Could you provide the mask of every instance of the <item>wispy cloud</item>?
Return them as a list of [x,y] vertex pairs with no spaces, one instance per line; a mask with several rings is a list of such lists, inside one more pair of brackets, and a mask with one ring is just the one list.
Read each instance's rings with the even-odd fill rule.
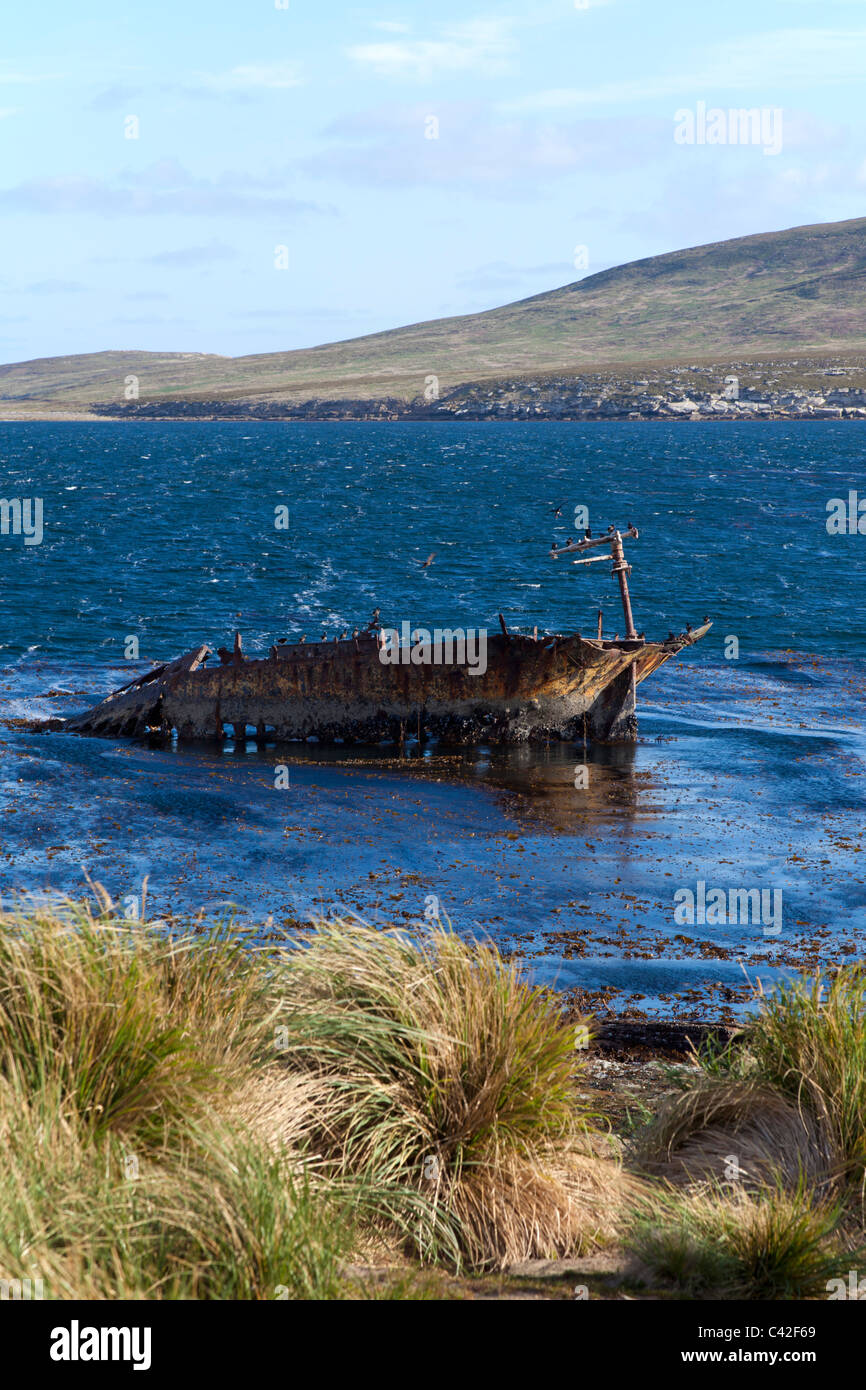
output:
[[131,87],[115,85],[99,91],[90,101],[90,109],[97,111],[108,111],[128,103],[138,96],[143,93],[144,89],[140,87]]
[[239,65],[222,72],[196,71],[184,80],[131,85],[114,84],[97,91],[90,101],[90,108],[99,111],[113,110],[140,97],[153,95],[196,99],[250,101],[268,93],[300,87],[304,84],[299,65],[293,62],[283,61],[272,63],[254,63]]
[[201,73],[195,74],[195,80],[202,85],[217,91],[257,90],[269,90],[293,88],[302,85],[303,81],[297,63],[282,61],[273,63],[257,63],[238,65],[224,73],[214,74]]
[[235,249],[223,243],[213,241],[207,245],[192,246],[159,252],[146,259],[150,264],[171,268],[193,268],[218,261],[234,260],[238,254]]
[[570,281],[577,278],[574,266],[567,260],[533,265],[517,265],[502,261],[491,262],[459,275],[456,280],[457,288],[478,291],[500,291],[518,292],[521,282],[542,277],[546,288],[551,281],[565,280]]
[[550,111],[613,103],[748,89],[776,94],[782,88],[862,80],[866,67],[866,29],[788,29],[720,41],[708,55],[697,55],[692,70],[667,73],[655,73],[577,88],[568,87],[542,90],[504,104],[506,111]]
[[513,33],[514,21],[503,17],[486,17],[439,26],[433,38],[413,39],[407,38],[351,46],[346,51],[352,61],[380,76],[412,81],[428,81],[437,77],[470,72],[478,76],[498,76],[508,71],[517,46]]
[[11,85],[24,85],[49,81],[57,80],[58,74],[54,73],[37,73],[20,70],[12,69],[0,63],[0,86]]
[[337,143],[301,165],[305,172],[319,176],[337,176],[349,182],[386,186],[458,186],[502,196],[583,170],[609,172],[642,164],[651,154],[669,154],[672,148],[670,121],[660,118],[612,117],[569,120],[504,119],[475,104],[452,104],[439,107],[439,139],[425,139],[426,107],[383,107],[335,122],[326,132]]
[[86,287],[81,283],[57,278],[59,279],[47,279],[27,285],[25,291],[31,294],[48,295],[55,294],[76,293],[84,291]]
[[108,180],[82,174],[31,179],[0,191],[0,208],[30,213],[59,214],[96,214],[105,216],[178,214],[182,215],[241,216],[322,214],[332,211],[324,206],[296,198],[285,192],[286,178],[280,174],[271,178],[255,177],[245,173],[227,172],[215,179],[198,178],[174,161],[161,161],[137,172],[124,170]]
[[240,320],[277,320],[286,324],[289,320],[310,318],[323,319],[336,319],[340,321],[368,317],[370,309],[349,309],[342,307],[308,307],[304,308],[293,305],[290,309],[252,309],[232,312],[229,317]]
[[140,316],[119,316],[112,318],[111,322],[122,326],[189,325],[190,320],[178,316],[144,315]]

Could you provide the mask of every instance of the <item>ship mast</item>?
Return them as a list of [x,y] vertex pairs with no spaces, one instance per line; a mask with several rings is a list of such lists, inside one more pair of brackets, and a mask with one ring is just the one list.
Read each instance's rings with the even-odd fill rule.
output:
[[[586,538],[580,541],[570,541],[562,546],[552,546],[550,553],[552,557],[557,558],[561,555],[601,546],[609,546],[613,563],[611,572],[617,576],[619,585],[626,627],[626,641],[639,640],[635,629],[628,585],[628,576],[632,569],[625,559],[622,541],[624,535],[636,539],[640,536],[637,528],[631,524],[623,533],[611,525],[606,534],[597,538]],[[573,564],[587,564],[602,561],[607,556],[601,555],[596,557],[574,560]]]

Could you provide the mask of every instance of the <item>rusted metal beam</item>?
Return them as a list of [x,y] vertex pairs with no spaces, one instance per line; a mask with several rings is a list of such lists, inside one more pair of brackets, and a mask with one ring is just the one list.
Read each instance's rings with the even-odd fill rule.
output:
[[612,545],[612,553],[614,562],[612,572],[617,575],[626,625],[626,640],[634,640],[637,635],[633,619],[627,576],[630,572],[630,567],[625,560],[620,532],[615,530]]

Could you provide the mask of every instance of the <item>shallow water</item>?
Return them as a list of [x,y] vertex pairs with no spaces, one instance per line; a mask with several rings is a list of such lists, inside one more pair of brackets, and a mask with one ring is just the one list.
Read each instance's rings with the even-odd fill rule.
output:
[[[45,534],[41,546],[0,535],[0,719],[72,712],[146,667],[203,641],[222,645],[240,627],[248,654],[280,637],[352,629],[380,606],[383,622],[496,627],[500,608],[512,627],[592,631],[601,605],[608,636],[623,625],[607,565],[580,568],[548,560],[549,540],[573,534],[572,507],[587,504],[594,530],[635,522],[642,535],[627,546],[637,626],[655,638],[711,615],[711,635],[639,688],[639,744],[619,749],[556,745],[508,752],[333,747],[161,747],[0,727],[0,888],[81,891],[88,875],[121,899],[147,888],[152,913],[236,905],[254,921],[293,921],[316,909],[352,908],[377,921],[419,921],[433,896],[458,931],[486,933],[525,958],[538,979],[610,995],[610,1006],[710,1015],[737,1005],[747,979],[772,980],[776,969],[861,955],[866,921],[863,776],[866,751],[866,536],[828,536],[826,502],[866,483],[866,435],[854,423],[744,423],[736,426],[529,424],[40,423],[0,426],[4,497],[43,497]],[[674,894],[698,885],[781,891],[780,921],[677,923]],[[277,505],[289,505],[290,530],[274,529]],[[140,661],[123,658],[128,637],[139,638]],[[587,763],[589,786],[575,788],[575,765]],[[289,787],[276,787],[275,766],[288,767]],[[739,640],[738,659],[724,658],[729,636]]]

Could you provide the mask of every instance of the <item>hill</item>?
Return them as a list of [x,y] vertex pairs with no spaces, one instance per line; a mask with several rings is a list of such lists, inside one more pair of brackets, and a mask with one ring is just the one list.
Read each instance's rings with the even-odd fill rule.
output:
[[141,402],[298,402],[311,400],[422,401],[426,378],[436,375],[442,392],[468,382],[479,383],[535,373],[575,375],[613,371],[640,375],[642,366],[776,359],[803,352],[812,362],[866,353],[866,217],[743,237],[643,259],[590,276],[560,288],[481,313],[426,322],[310,349],[229,358],[209,354],[118,351],[42,359],[0,367],[0,398],[6,415],[88,406],[95,402],[123,404],[125,377],[138,376]]

